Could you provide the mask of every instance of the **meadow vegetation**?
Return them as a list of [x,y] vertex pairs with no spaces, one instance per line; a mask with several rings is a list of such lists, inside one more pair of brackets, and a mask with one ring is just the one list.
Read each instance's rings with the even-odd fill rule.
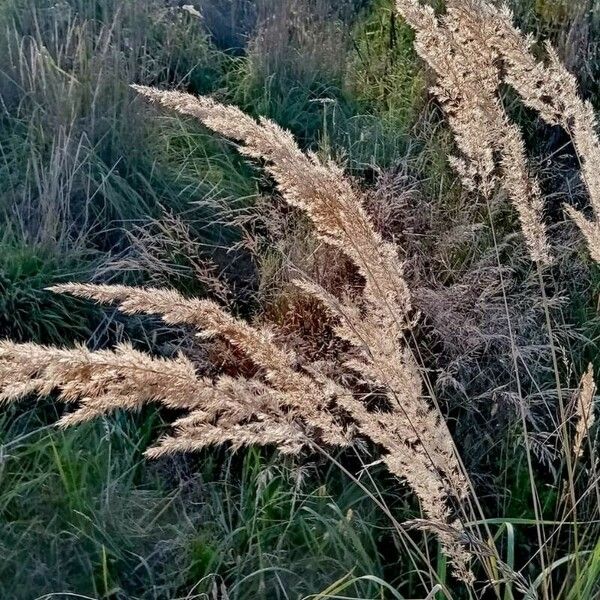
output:
[[595,115],[600,91],[600,6],[596,0],[512,0],[506,10],[484,0],[217,0],[187,3],[164,0],[7,0],[0,5],[0,561],[0,598],[194,599],[471,598],[591,600],[600,597],[600,472],[595,381],[600,373],[598,299],[600,291],[600,145]]

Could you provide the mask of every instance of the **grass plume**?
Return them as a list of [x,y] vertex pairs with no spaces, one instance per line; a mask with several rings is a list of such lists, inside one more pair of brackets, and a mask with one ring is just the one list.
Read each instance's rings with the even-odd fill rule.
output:
[[[298,283],[304,292],[319,299],[339,322],[335,332],[355,349],[341,365],[357,373],[370,386],[381,388],[389,401],[387,410],[369,409],[355,391],[327,376],[318,365],[296,365],[293,355],[275,344],[266,330],[253,327],[231,316],[211,300],[186,299],[169,290],[71,284],[59,286],[54,290],[103,302],[117,302],[123,312],[161,314],[167,323],[187,324],[199,329],[202,335],[220,336],[247,356],[261,371],[258,381],[222,377],[213,382],[197,379],[185,358],[156,361],[127,347],[96,353],[78,349],[70,351],[6,343],[0,356],[3,368],[0,382],[4,400],[21,398],[24,390],[46,393],[57,387],[62,401],[80,400],[81,408],[62,421],[67,425],[119,408],[138,408],[149,399],[186,411],[185,416],[174,423],[176,434],[163,440],[150,454],[193,450],[213,443],[252,444],[274,444],[285,452],[301,448],[302,440],[344,445],[351,439],[348,419],[361,433],[383,449],[383,459],[391,472],[406,480],[417,495],[425,514],[432,522],[458,575],[469,580],[468,557],[460,542],[461,524],[454,519],[451,504],[466,497],[466,484],[450,435],[442,418],[423,398],[423,384],[416,362],[404,339],[412,321],[410,293],[395,246],[382,240],[363,209],[361,197],[345,179],[340,168],[301,151],[289,134],[265,118],[257,122],[237,109],[186,94],[136,87],[139,92],[167,107],[200,119],[206,126],[243,144],[239,150],[250,157],[263,159],[286,201],[307,213],[320,239],[344,252],[365,280],[361,291],[354,298],[336,299],[319,287],[305,282]],[[215,402],[219,395],[227,399],[218,411]],[[172,399],[167,389],[175,382]],[[10,367],[15,363],[22,365],[17,371]]]

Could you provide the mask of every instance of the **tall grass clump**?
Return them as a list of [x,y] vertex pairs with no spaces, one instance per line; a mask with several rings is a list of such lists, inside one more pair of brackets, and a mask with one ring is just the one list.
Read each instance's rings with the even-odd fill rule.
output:
[[[75,285],[58,288],[75,295],[119,303],[125,313],[159,313],[170,324],[185,323],[225,339],[264,372],[264,379],[223,376],[215,381],[197,378],[193,364],[183,357],[173,361],[157,360],[124,345],[114,352],[90,353],[82,348],[74,351],[56,350],[41,347],[6,345],[2,355],[8,365],[18,352],[39,352],[35,367],[31,363],[12,383],[6,378],[5,399],[14,398],[35,390],[31,385],[46,379],[40,368],[62,389],[63,398],[86,399],[81,409],[64,419],[65,424],[88,420],[116,407],[133,408],[153,398],[188,414],[176,422],[176,436],[165,438],[150,454],[196,449],[227,441],[235,445],[274,444],[283,452],[298,452],[311,438],[328,445],[348,445],[352,436],[344,417],[354,420],[359,431],[385,448],[384,460],[394,474],[407,478],[437,530],[447,553],[463,578],[469,578],[466,559],[459,543],[460,524],[453,525],[448,500],[463,498],[467,492],[450,436],[439,416],[421,400],[422,382],[413,355],[400,341],[411,325],[411,299],[394,247],[381,240],[363,210],[358,196],[336,167],[301,153],[289,135],[268,120],[258,124],[236,109],[186,95],[137,88],[151,98],[201,119],[204,124],[243,143],[243,153],[269,161],[270,171],[289,203],[305,210],[323,241],[342,249],[366,282],[361,296],[341,298],[310,282],[298,282],[302,289],[319,300],[339,323],[334,331],[355,350],[341,361],[387,395],[387,419],[372,411],[348,389],[316,365],[297,370],[293,353],[274,342],[271,333],[263,328],[253,328],[227,314],[215,302],[186,299],[171,291],[104,286]],[[96,363],[102,387],[84,385],[86,365]],[[109,383],[129,379],[126,394]],[[221,397],[229,397],[230,409],[222,412]],[[390,331],[389,339],[379,337],[380,330]]]
[[345,580],[349,592],[371,597],[377,593],[385,572],[374,548],[386,524],[367,493],[349,478],[329,478],[325,485],[310,466],[292,465],[256,449],[244,456],[205,454],[192,461],[156,460],[149,469],[141,454],[160,418],[152,411],[144,410],[139,420],[123,414],[112,420],[111,427],[98,421],[66,432],[50,426],[57,413],[48,402],[31,411],[5,411],[0,422],[2,452],[0,504],[0,547],[4,559],[0,568],[0,595],[17,600],[74,595],[148,600],[183,597],[191,590],[224,592],[241,600],[250,600],[264,593],[273,598],[286,598],[292,592],[301,597],[329,586],[332,580]]
[[360,3],[350,1],[338,3],[327,0],[318,0],[306,3],[297,3],[286,0],[282,2],[264,0],[257,3],[255,9],[255,30],[248,43],[245,54],[237,60],[229,76],[229,99],[252,114],[268,116],[293,132],[303,146],[316,144],[328,126],[326,114],[331,103],[339,104],[338,111],[352,112],[351,101],[344,91],[345,65],[351,42],[349,25],[355,18],[354,6]]
[[[382,1],[367,21],[353,25],[360,34],[350,80],[343,69],[349,41],[334,31],[348,17],[325,2],[316,2],[312,13],[284,1],[273,15],[254,13],[256,34],[245,55],[232,57],[234,93],[218,91],[212,96],[162,89],[171,76],[150,82],[136,73],[134,91],[172,116],[155,117],[173,148],[189,148],[197,135],[223,150],[217,165],[232,190],[243,196],[246,168],[210,132],[232,141],[238,152],[265,171],[262,223],[238,214],[235,223],[245,231],[240,247],[251,253],[259,271],[257,314],[249,316],[217,280],[218,264],[205,261],[177,203],[162,220],[148,220],[135,230],[138,255],[120,257],[122,265],[144,264],[148,273],[168,261],[156,285],[60,282],[50,290],[80,303],[86,300],[113,305],[124,315],[158,317],[152,324],[169,333],[169,348],[120,339],[114,347],[58,346],[11,339],[0,341],[0,400],[11,411],[25,398],[51,396],[59,426],[87,428],[125,410],[145,414],[156,404],[166,432],[141,452],[170,469],[187,468],[182,452],[220,460],[216,445],[246,452],[241,465],[241,487],[214,500],[210,525],[186,546],[190,561],[171,593],[212,593],[214,597],[343,597],[399,597],[591,599],[600,595],[600,497],[596,394],[598,265],[600,258],[600,144],[593,105],[581,97],[577,82],[550,43],[543,51],[514,24],[512,12],[484,0],[446,0],[442,11],[415,0],[396,0],[394,11]],[[452,140],[444,165],[434,172],[431,159],[407,153],[363,187],[333,159],[344,155],[328,132],[349,123],[337,111],[350,81],[363,105],[389,130],[416,131],[431,124],[430,139]],[[548,186],[564,174],[545,174],[528,126],[537,132],[560,131],[567,141],[562,151],[576,166],[577,202]],[[343,484],[358,497],[323,503],[321,490],[301,500],[290,474],[299,473],[309,454],[343,473]],[[193,189],[195,175],[219,188],[209,158],[179,173],[177,184]],[[101,594],[118,593],[110,570],[109,545],[101,545]],[[192,273],[212,297],[200,298],[192,284],[183,292],[170,285],[181,273]],[[137,100],[126,107],[142,121],[148,114]],[[70,208],[42,230],[69,223]],[[282,462],[255,467],[274,449]],[[349,151],[347,166],[356,177],[361,171]],[[311,53],[284,51],[285,44],[304,49],[311,40]],[[196,153],[173,153],[172,166]],[[371,155],[375,163],[396,156],[394,152]],[[85,497],[84,516],[99,511]],[[326,557],[332,571],[328,579],[318,556]],[[309,573],[310,584],[298,577],[298,564]],[[548,209],[553,193],[566,202]],[[321,81],[338,82],[339,88],[321,89]],[[256,81],[276,86],[256,93]],[[401,497],[400,506],[390,499],[390,487]],[[155,184],[150,176],[143,185],[150,195]],[[80,487],[59,469],[72,491]],[[225,7],[234,15],[242,4],[230,3]],[[128,559],[112,547],[115,562]],[[195,88],[189,76],[178,87]],[[293,549],[298,538],[308,555]],[[141,469],[137,463],[125,466],[128,473]],[[219,101],[224,95],[243,107]],[[158,508],[161,523],[170,510]],[[183,19],[197,17],[194,6]],[[433,181],[441,173],[451,181]]]
[[[363,175],[379,167],[387,167],[406,154],[409,144],[407,133],[415,124],[425,100],[425,87],[413,47],[411,30],[396,16],[392,1],[365,2],[360,0],[337,2],[322,0],[296,3],[264,0],[254,3],[227,3],[220,11],[226,13],[247,15],[239,25],[249,38],[245,50],[233,57],[221,98],[235,104],[254,116],[267,116],[293,133],[301,147],[321,150],[343,157],[351,171]],[[211,31],[220,29],[213,21],[215,8],[207,9],[207,26]]]
[[[148,121],[134,107],[129,82],[181,86],[204,92],[215,90],[223,73],[225,55],[214,48],[200,18],[162,2],[55,2],[17,0],[4,3],[0,9],[0,176],[3,183],[0,195],[0,218],[2,229],[18,243],[35,249],[31,251],[80,264],[78,268],[86,279],[107,255],[128,251],[130,231],[169,214],[185,212],[198,240],[214,244],[231,234],[224,227],[207,227],[223,209],[222,199],[230,197],[250,199],[257,191],[248,171],[227,148],[192,128]],[[188,39],[185,51],[178,42]],[[46,286],[59,280],[47,278]]]

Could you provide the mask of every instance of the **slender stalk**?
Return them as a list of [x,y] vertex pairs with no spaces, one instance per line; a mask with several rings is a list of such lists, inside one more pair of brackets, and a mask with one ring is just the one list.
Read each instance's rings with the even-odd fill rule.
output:
[[545,288],[543,272],[541,267],[538,263],[537,270],[545,317],[545,321],[548,333],[557,394],[559,413],[561,436],[567,472],[570,499],[573,512],[574,525],[575,567],[577,580],[580,575],[579,548],[579,538],[577,522],[577,500],[575,487],[574,466],[572,462],[572,446],[569,440],[568,419],[563,396],[557,354],[554,342],[554,337],[548,300]]

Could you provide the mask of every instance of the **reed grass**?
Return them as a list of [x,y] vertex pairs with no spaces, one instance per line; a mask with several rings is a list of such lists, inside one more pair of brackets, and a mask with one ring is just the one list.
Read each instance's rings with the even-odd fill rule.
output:
[[[21,271],[8,268],[7,305],[34,312],[51,297],[50,318],[8,332],[14,339],[0,342],[0,399],[6,406],[2,425],[0,517],[8,557],[0,585],[9,598],[72,593],[109,598],[335,598],[499,598],[590,599],[598,597],[600,487],[595,375],[598,371],[597,127],[593,101],[585,100],[570,69],[581,60],[573,41],[593,34],[593,18],[564,4],[536,3],[537,18],[555,24],[559,52],[522,34],[510,12],[484,0],[447,1],[442,12],[416,0],[377,2],[365,13],[319,0],[313,7],[281,3],[273,20],[270,3],[201,4],[198,11],[149,4],[126,13],[107,0],[94,9],[74,1],[60,22],[49,7],[28,3],[25,13],[4,9],[10,60],[2,69],[5,134],[0,139],[7,190],[1,207],[11,243],[39,257],[114,254],[95,271],[100,283],[65,283],[69,269],[54,260],[36,261],[33,291],[22,294]],[[109,335],[92,334],[85,299],[112,305],[140,327],[107,313]],[[67,323],[90,344],[39,345],[60,342],[57,324]],[[15,404],[35,396],[51,398],[35,411]],[[140,94],[168,111],[149,111],[129,88]],[[9,572],[32,583],[15,593]],[[195,40],[189,52],[181,52],[176,36]],[[223,16],[241,13],[245,18],[224,28]],[[533,18],[522,5],[517,15],[524,28]],[[239,47],[224,53],[224,40],[234,40]],[[37,535],[40,548],[23,555]],[[565,19],[570,29],[566,39],[558,26]]]

